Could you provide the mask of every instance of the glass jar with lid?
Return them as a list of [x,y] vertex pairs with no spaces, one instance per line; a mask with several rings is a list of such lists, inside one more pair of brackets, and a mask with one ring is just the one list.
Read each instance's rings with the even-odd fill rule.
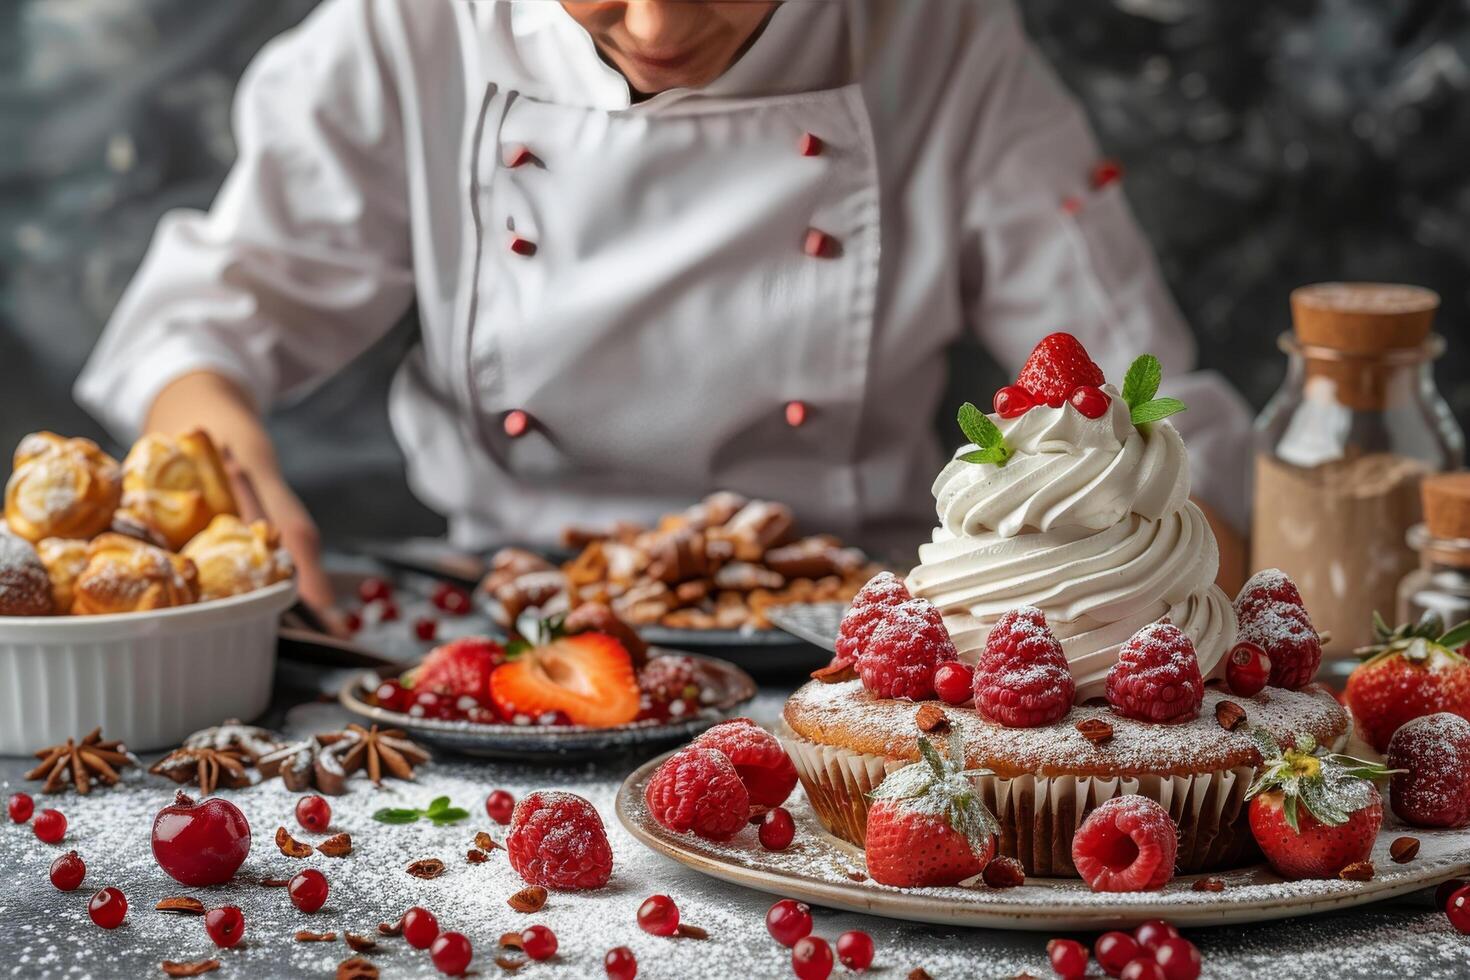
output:
[[1419,554],[1419,566],[1408,574],[1400,584],[1397,623],[1415,622],[1426,613],[1434,613],[1448,627],[1470,619],[1470,473],[1461,472],[1427,477],[1423,484],[1424,522],[1410,529],[1407,541]]
[[1431,368],[1445,343],[1431,328],[1440,297],[1421,287],[1370,283],[1327,283],[1299,288],[1291,294],[1293,329],[1279,341],[1289,360],[1286,380],[1256,420],[1252,566],[1281,568],[1297,583],[1317,631],[1330,635],[1325,656],[1343,656],[1372,641],[1371,614],[1377,609],[1388,619],[1396,609],[1399,583],[1419,560],[1406,541],[1407,530],[1422,519],[1420,485],[1425,476],[1461,467],[1465,439],[1434,383]]

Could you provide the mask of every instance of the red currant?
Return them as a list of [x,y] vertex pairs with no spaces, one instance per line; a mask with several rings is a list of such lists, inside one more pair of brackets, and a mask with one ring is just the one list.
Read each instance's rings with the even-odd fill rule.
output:
[[8,811],[10,819],[15,823],[23,823],[30,819],[34,810],[34,802],[32,797],[22,792],[17,792],[9,797],[8,804]]
[[1053,939],[1048,942],[1046,949],[1050,964],[1054,973],[1065,980],[1081,980],[1086,974],[1089,961],[1087,948],[1077,941],[1065,939]]
[[867,933],[855,930],[846,932],[839,936],[836,945],[837,956],[840,962],[850,970],[859,971],[866,970],[872,963],[874,956],[874,944],[872,939]]
[[553,931],[546,927],[538,924],[529,927],[522,931],[521,936],[522,950],[533,960],[539,961],[548,959],[557,953],[558,943]]
[[637,974],[637,960],[632,951],[626,945],[610,949],[604,956],[604,967],[609,980],[634,980]]
[[441,583],[434,592],[431,600],[434,606],[442,611],[456,616],[464,615],[470,611],[471,601],[469,594],[464,589],[449,583]]
[[515,805],[515,799],[513,795],[502,789],[496,789],[487,796],[485,806],[488,816],[497,823],[504,825],[509,824]]
[[361,629],[363,624],[361,614],[355,611],[349,611],[343,614],[342,619],[343,625],[348,632],[352,634],[358,633]]
[[1234,645],[1227,656],[1226,681],[1232,693],[1242,697],[1251,697],[1258,693],[1267,685],[1272,663],[1263,648],[1252,642],[1244,641]]
[[245,931],[245,921],[241,910],[234,906],[225,906],[212,909],[205,916],[204,923],[206,931],[211,940],[220,948],[230,948],[238,944]]
[[400,612],[398,606],[392,600],[384,600],[378,603],[379,617],[379,621],[384,623],[397,621],[400,617]]
[[1015,385],[1000,388],[995,394],[993,400],[993,407],[996,413],[1003,419],[1012,419],[1018,417],[1035,406],[1036,402],[1034,396],[1027,390]]
[[1102,934],[1094,943],[1093,954],[1103,969],[1109,976],[1118,977],[1127,964],[1138,957],[1142,951],[1133,936],[1127,933],[1118,931],[1112,931]]
[[1470,879],[1463,879],[1458,878],[1445,881],[1437,887],[1434,898],[1435,906],[1443,911],[1452,895],[1461,888],[1470,885]]
[[1091,419],[1098,419],[1108,412],[1110,404],[1110,397],[1096,386],[1084,385],[1074,389],[1067,400],[1085,417]]
[[1122,980],[1168,980],[1167,976],[1163,969],[1155,960],[1143,957],[1139,957],[1129,962],[1119,975]]
[[435,916],[425,908],[414,906],[405,912],[401,921],[402,933],[406,941],[412,946],[419,949],[428,948],[439,934],[439,926]]
[[324,798],[318,795],[308,795],[298,801],[295,808],[295,815],[298,822],[307,831],[319,833],[325,830],[330,824],[332,813],[330,805]]
[[420,617],[414,621],[414,632],[418,639],[425,642],[432,642],[437,635],[438,621],[430,617]]
[[365,603],[390,600],[393,595],[393,585],[383,578],[375,577],[368,577],[361,581],[358,587],[359,598]]
[[793,819],[788,811],[781,807],[776,807],[763,815],[758,831],[758,837],[762,846],[768,850],[777,851],[783,850],[790,846],[794,838],[795,828]]
[[662,894],[651,896],[642,903],[637,912],[637,921],[640,928],[650,934],[660,936],[671,936],[677,932],[680,918],[678,908],[671,898]]
[[35,816],[32,825],[36,837],[44,842],[52,844],[58,843],[65,837],[67,826],[67,819],[60,811],[53,809],[45,809]]
[[1167,939],[1179,938],[1180,933],[1174,926],[1164,920],[1147,920],[1135,928],[1132,934],[1139,947],[1145,951],[1151,952],[1162,942]]
[[819,937],[808,935],[798,940],[792,948],[792,965],[796,976],[802,980],[825,980],[830,975],[833,965],[833,953],[827,942]]
[[382,682],[377,688],[374,694],[374,699],[378,707],[388,711],[403,712],[408,706],[410,693],[402,687],[398,681],[389,679]]
[[54,887],[65,892],[73,891],[79,887],[85,876],[85,864],[76,851],[71,850],[55,859],[50,868],[49,877]]
[[973,668],[959,661],[948,661],[939,665],[935,672],[933,681],[936,694],[944,701],[952,705],[961,705],[971,700],[973,696]]
[[307,913],[314,913],[324,905],[329,891],[327,879],[319,870],[308,868],[296,874],[288,883],[288,892],[291,902],[300,910]]
[[1465,885],[1452,893],[1445,905],[1445,912],[1452,926],[1461,934],[1470,935],[1470,885]]
[[128,905],[125,895],[116,887],[105,887],[94,895],[89,903],[88,912],[94,923],[105,929],[114,929],[121,925],[126,915]]
[[772,905],[768,911],[766,921],[768,932],[783,946],[791,947],[800,939],[810,934],[813,926],[810,907],[804,903],[788,899],[783,899]]
[[442,973],[452,976],[458,976],[465,973],[473,959],[473,951],[470,942],[463,934],[456,932],[447,932],[441,934],[431,943],[430,954],[434,966]]
[[1154,959],[1161,968],[1167,980],[1197,980],[1202,970],[1202,961],[1198,949],[1189,940],[1182,938],[1170,938],[1160,942],[1154,951]]

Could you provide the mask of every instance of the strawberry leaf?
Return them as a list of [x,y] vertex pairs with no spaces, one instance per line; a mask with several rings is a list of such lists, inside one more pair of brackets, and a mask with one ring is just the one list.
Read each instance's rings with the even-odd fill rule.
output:
[[1186,410],[1187,406],[1177,398],[1165,397],[1150,400],[1131,408],[1131,421],[1136,426],[1148,424],[1159,421],[1172,415]]
[[1012,451],[1000,430],[988,416],[971,403],[965,402],[958,411],[957,421],[963,433],[978,448],[959,457],[963,461],[971,463],[990,464],[1003,467],[1012,455]]
[[1439,637],[1438,643],[1455,651],[1470,642],[1470,619],[1460,623]]
[[1125,403],[1132,409],[1151,401],[1157,393],[1162,379],[1162,371],[1160,363],[1156,357],[1150,354],[1144,354],[1135,359],[1126,373],[1122,394]]

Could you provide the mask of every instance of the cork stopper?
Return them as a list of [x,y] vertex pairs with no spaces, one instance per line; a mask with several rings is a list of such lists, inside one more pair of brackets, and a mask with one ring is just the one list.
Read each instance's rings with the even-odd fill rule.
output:
[[1426,527],[1431,536],[1438,539],[1470,539],[1470,472],[1463,472],[1429,475],[1423,480],[1421,487]]
[[1389,350],[1417,347],[1428,338],[1441,298],[1433,291],[1419,286],[1379,283],[1320,283],[1294,289],[1290,296],[1294,329],[1300,343],[1330,348],[1348,353],[1373,354]]

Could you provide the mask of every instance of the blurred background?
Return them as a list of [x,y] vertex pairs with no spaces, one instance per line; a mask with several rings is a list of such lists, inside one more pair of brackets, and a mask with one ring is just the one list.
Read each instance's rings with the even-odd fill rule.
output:
[[[1021,7],[1038,46],[1084,103],[1107,151],[1124,163],[1126,190],[1199,341],[1202,361],[1226,374],[1258,409],[1278,386],[1286,365],[1274,342],[1288,324],[1287,293],[1298,284],[1327,279],[1404,281],[1432,287],[1444,298],[1438,328],[1458,341],[1437,367],[1438,383],[1462,425],[1470,427],[1470,4],[1462,0],[1022,0]],[[316,0],[3,0],[0,4],[0,448],[36,428],[107,438],[70,400],[71,383],[118,297],[139,264],[157,219],[171,207],[207,207],[233,158],[228,112],[236,79],[259,46],[306,15]],[[417,329],[411,317],[351,370],[272,420],[286,468],[328,535],[436,532],[441,522],[410,498],[385,416],[386,383]],[[1000,374],[977,349],[956,360],[955,392],[992,391]],[[355,510],[342,489],[367,481],[375,488],[371,509]]]

